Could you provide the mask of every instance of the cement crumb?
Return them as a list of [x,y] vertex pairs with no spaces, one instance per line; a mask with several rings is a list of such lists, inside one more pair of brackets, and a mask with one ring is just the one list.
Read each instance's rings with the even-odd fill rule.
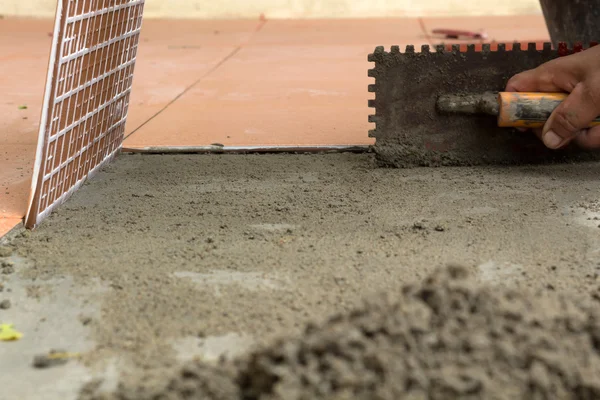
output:
[[12,255],[13,251],[13,249],[12,248],[8,246],[0,245],[0,257],[9,257]]
[[13,273],[14,273],[14,263],[13,263],[9,261],[4,261],[0,263],[0,273],[4,275],[9,275]]
[[51,350],[48,354],[44,354],[36,355],[33,361],[33,367],[39,369],[44,369],[64,365],[69,362],[70,357],[66,356],[68,353],[64,350]]

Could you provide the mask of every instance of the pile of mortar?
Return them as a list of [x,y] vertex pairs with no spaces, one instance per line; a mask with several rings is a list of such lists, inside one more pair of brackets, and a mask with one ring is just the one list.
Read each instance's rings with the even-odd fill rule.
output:
[[469,276],[466,269],[452,266],[440,270],[422,282],[366,302],[349,314],[335,315],[323,324],[308,326],[300,337],[286,338],[237,360],[224,362],[217,367],[191,361],[175,370],[170,377],[159,379],[124,379],[115,392],[106,394],[93,393],[91,385],[82,391],[82,399],[158,400],[179,399],[234,400],[385,399],[600,399],[600,297],[597,292],[578,298],[561,295],[551,291],[530,292],[480,285]]

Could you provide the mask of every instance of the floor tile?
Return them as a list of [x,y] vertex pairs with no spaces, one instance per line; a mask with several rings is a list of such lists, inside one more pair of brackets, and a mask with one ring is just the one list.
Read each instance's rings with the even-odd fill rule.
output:
[[360,60],[365,58],[370,48],[363,46],[270,46],[266,47],[249,47],[241,50],[236,56],[125,142],[124,147],[128,148],[160,146],[205,146],[216,143],[228,146],[280,146],[357,145],[370,143],[367,133],[369,109],[365,107],[369,79],[366,74],[367,65]]
[[426,42],[427,41],[418,18],[395,18],[391,19],[377,19],[301,20],[270,20],[251,41],[251,46],[268,45],[302,46],[353,45],[365,45],[371,47],[380,45],[385,46]]
[[181,94],[190,86],[234,52],[237,47],[246,43],[262,23],[258,20],[228,21],[177,21],[149,20],[144,23],[141,36],[132,91],[130,107],[126,129],[127,134],[131,133]]
[[207,46],[236,46],[247,42],[264,23],[258,19],[246,20],[189,20],[147,19],[143,23],[141,42],[151,44],[155,46],[165,46],[171,49],[198,49]]
[[0,237],[21,222],[26,210],[29,195],[32,169],[35,156],[45,81],[47,72],[53,22],[49,20],[3,19],[0,24],[0,98]]
[[1,238],[8,233],[14,228],[23,223],[21,218],[5,218],[0,216],[0,238]]
[[449,40],[432,34],[433,29],[452,29],[472,31],[482,31],[488,34],[487,42],[503,42],[524,41],[541,42],[549,40],[549,35],[542,15],[523,15],[518,16],[475,17],[437,18],[423,18],[423,22],[427,33],[431,40],[431,44],[446,43],[457,43],[466,42],[463,40]]
[[0,218],[5,217],[14,217],[21,218],[25,214],[29,196],[32,172],[36,149],[36,145],[23,145],[3,144],[0,148]]
[[43,97],[43,92],[46,78],[51,41],[52,22],[44,20],[40,21],[13,19],[0,20],[0,87],[0,144],[36,144]]
[[371,66],[366,57],[378,45],[388,46],[426,43],[418,19],[398,19],[393,20],[321,21],[269,21],[249,44],[157,117],[125,141],[124,147],[131,150],[165,146],[186,147],[199,147],[217,144],[232,148],[243,147],[321,147],[358,146],[372,144],[372,139],[368,137],[370,109],[366,106],[369,95],[367,87],[371,81],[366,72]]
[[170,50],[167,46],[161,47],[146,45],[145,51],[142,46],[136,67],[130,102],[130,107],[126,127],[126,135],[132,133],[157,113],[169,105],[171,101],[182,94],[195,82],[204,76],[235,50],[235,46],[211,47],[198,49]]

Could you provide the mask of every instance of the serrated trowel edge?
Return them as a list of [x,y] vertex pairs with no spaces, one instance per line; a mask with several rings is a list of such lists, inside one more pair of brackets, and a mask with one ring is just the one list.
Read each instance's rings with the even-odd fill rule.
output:
[[[373,52],[368,55],[368,61],[374,64],[373,68],[368,70],[368,76],[374,80],[368,86],[368,92],[374,94],[374,98],[368,99],[368,107],[376,111],[368,116],[368,122],[374,124],[374,128],[368,131],[368,136],[377,140],[387,135],[386,128],[390,126],[383,111],[379,96],[383,79],[388,72],[395,67],[410,59],[417,59],[423,57],[461,57],[467,59],[486,59],[492,53],[496,53],[494,57],[499,56],[503,53],[513,56],[523,54],[523,59],[534,58],[549,60],[575,53],[596,45],[596,41],[585,45],[579,43],[569,47],[564,43],[560,43],[557,49],[553,48],[551,43],[529,43],[513,42],[515,43],[479,44],[468,44],[438,45],[434,46],[422,45],[419,53],[413,45],[407,45],[403,53],[398,45],[391,46],[388,51],[382,46],[377,46]],[[377,145],[374,150],[377,152]],[[461,161],[456,164],[463,164]]]

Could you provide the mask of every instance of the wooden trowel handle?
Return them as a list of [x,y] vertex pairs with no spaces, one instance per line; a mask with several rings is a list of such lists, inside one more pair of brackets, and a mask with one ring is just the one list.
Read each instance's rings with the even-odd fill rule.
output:
[[[499,105],[498,126],[501,127],[526,128],[542,128],[552,113],[568,95],[563,93],[542,93],[520,92],[500,92],[498,98]],[[591,127],[600,125],[600,117],[594,120],[588,127]]]

